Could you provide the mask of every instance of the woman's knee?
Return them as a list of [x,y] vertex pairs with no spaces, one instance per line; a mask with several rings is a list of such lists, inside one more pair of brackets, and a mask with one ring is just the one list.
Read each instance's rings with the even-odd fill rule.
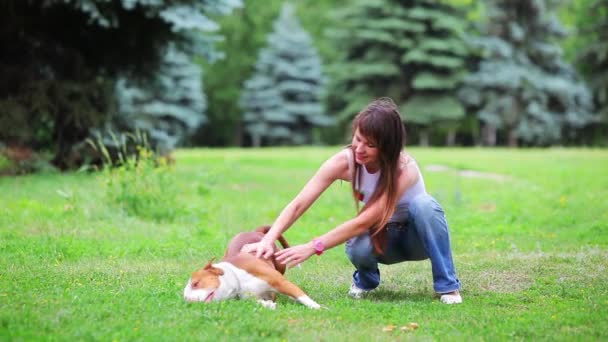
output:
[[371,267],[373,268],[377,267],[377,262],[376,257],[374,253],[373,246],[369,234],[365,234],[352,238],[347,241],[346,248],[346,253],[351,262],[355,267],[360,268],[367,268]]
[[414,221],[438,219],[445,220],[445,214],[443,209],[439,203],[431,196],[427,194],[422,194],[415,197],[409,204],[409,215],[410,219]]
[[425,193],[426,194],[421,194],[412,199],[409,204],[409,214],[413,216],[422,215],[431,215],[437,213],[444,214],[442,208],[436,200],[430,195]]
[[443,208],[440,205],[433,197],[427,194],[423,194],[414,198],[409,205],[409,212],[410,218],[413,222],[419,234],[428,230],[432,232],[447,231],[447,222]]

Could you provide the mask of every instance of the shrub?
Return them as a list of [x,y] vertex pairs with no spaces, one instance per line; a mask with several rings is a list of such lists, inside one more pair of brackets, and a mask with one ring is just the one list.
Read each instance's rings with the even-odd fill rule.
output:
[[115,158],[111,157],[109,151],[100,139],[97,143],[88,140],[90,144],[102,154],[104,162],[101,175],[101,179],[105,190],[105,196],[110,205],[118,206],[129,215],[157,221],[171,222],[185,211],[184,206],[180,205],[178,199],[179,190],[176,184],[178,184],[170,159],[166,156],[160,156],[150,149],[145,135],[140,132],[133,134],[121,135],[120,140],[113,136],[115,140],[120,142],[121,149],[117,149]]
[[50,156],[42,152],[36,153],[30,148],[16,145],[12,146],[4,146],[0,144],[0,175],[21,175],[39,172],[53,172],[57,169],[49,162]]

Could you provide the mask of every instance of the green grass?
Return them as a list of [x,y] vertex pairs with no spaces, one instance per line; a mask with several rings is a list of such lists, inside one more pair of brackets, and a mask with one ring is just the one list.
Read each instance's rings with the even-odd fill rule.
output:
[[[220,149],[181,150],[175,154],[174,185],[179,192],[174,206],[182,213],[174,220],[158,221],[129,215],[107,199],[101,173],[46,174],[0,179],[0,340],[102,341],[263,340],[311,341],[316,340],[608,340],[608,150],[572,149],[411,149],[423,169],[427,189],[443,203],[450,225],[455,263],[463,286],[464,304],[456,306],[442,305],[434,298],[429,261],[382,266],[383,284],[368,298],[357,302],[346,297],[352,270],[341,245],[287,273],[288,277],[327,309],[312,311],[280,295],[276,311],[265,309],[250,300],[190,305],[181,300],[182,291],[189,274],[212,257],[221,257],[227,242],[235,233],[271,222],[335,148],[281,148],[258,150]],[[306,242],[355,214],[347,183],[333,185],[285,236],[293,244]],[[399,328],[413,321],[421,326],[413,332],[402,332]],[[467,177],[466,170],[482,172],[475,177]],[[445,171],[433,171],[433,164],[449,168]],[[393,332],[382,329],[395,324]]]

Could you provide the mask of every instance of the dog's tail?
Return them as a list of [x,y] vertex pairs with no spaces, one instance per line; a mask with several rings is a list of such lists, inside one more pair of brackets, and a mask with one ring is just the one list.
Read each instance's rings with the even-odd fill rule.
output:
[[[270,230],[271,226],[269,225],[259,226],[255,231],[258,232],[263,233],[264,235]],[[290,246],[286,240],[281,234],[278,238],[278,240],[283,247],[284,248],[289,248]]]

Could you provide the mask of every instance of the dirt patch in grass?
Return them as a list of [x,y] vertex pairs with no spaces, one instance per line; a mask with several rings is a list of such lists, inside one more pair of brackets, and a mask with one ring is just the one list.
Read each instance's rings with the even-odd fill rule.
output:
[[477,275],[475,281],[470,282],[481,291],[485,291],[501,293],[508,293],[519,292],[529,288],[533,283],[533,277],[527,272],[522,272],[519,270],[487,270],[489,271],[482,272]]
[[483,172],[472,170],[463,170],[451,168],[444,165],[439,165],[433,164],[425,167],[425,170],[431,172],[453,172],[458,174],[459,176],[467,178],[473,178],[486,179],[495,181],[500,182],[511,180],[511,176],[502,174],[495,173]]
[[[594,249],[584,249],[584,250],[562,253],[513,253],[502,255],[490,255],[486,256],[476,255],[468,256],[462,260],[459,270],[459,276],[465,290],[480,292],[514,293],[527,290],[540,280],[544,282],[554,282],[576,284],[585,284],[608,281],[608,275],[606,275],[608,252]],[[488,260],[482,263],[477,260],[470,260],[482,258]]]

